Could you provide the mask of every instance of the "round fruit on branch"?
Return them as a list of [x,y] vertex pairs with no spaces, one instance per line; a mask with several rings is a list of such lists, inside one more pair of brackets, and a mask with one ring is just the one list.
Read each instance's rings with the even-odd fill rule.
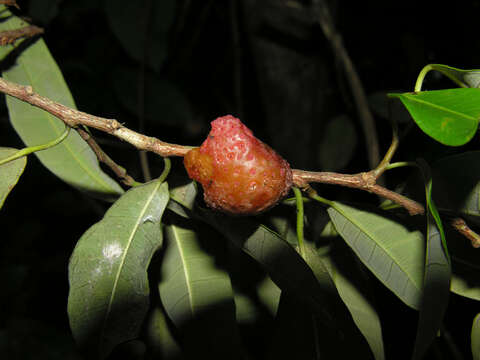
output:
[[230,115],[215,119],[211,124],[212,128],[207,138],[200,147],[189,151],[184,158],[184,165],[190,177],[203,185],[206,204],[217,210],[236,215],[252,215],[260,213],[277,204],[289,191],[292,184],[292,172],[288,162],[281,157],[272,149],[254,136],[251,131],[238,119]]

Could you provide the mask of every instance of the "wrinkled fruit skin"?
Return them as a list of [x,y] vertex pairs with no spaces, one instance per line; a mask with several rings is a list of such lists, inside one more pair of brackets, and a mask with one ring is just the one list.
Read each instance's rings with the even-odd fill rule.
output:
[[292,172],[288,163],[267,145],[257,139],[247,127],[238,119],[230,115],[218,118],[211,123],[212,128],[207,138],[201,146],[190,151],[184,156],[184,164],[189,176],[203,185],[206,204],[217,210],[236,215],[252,215],[260,213],[272,207],[289,192],[292,182]]

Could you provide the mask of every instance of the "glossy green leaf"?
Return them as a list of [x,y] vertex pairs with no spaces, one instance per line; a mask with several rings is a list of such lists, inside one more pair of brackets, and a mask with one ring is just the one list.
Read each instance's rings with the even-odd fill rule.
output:
[[384,347],[382,333],[382,328],[379,316],[373,303],[369,287],[368,280],[360,266],[349,252],[337,245],[328,255],[322,256],[322,260],[334,283],[341,298],[347,307],[356,325],[368,343],[375,359],[380,360],[385,359]]
[[465,144],[473,137],[477,130],[480,117],[480,89],[470,88],[462,88],[458,89],[452,89],[429,91],[414,93],[390,94],[390,96],[399,98],[405,106],[418,126],[427,134],[444,145],[457,146]]
[[419,165],[425,179],[425,187],[427,210],[426,208],[427,228],[427,242],[425,264],[425,271],[423,289],[423,294],[420,307],[419,319],[413,357],[413,359],[421,359],[436,336],[441,327],[448,303],[450,288],[451,269],[444,231],[441,220],[432,198],[432,181],[428,165],[423,160],[419,160]]
[[382,214],[371,211],[357,209],[347,205],[335,202],[333,207],[328,209],[328,213],[338,232],[369,270],[388,288],[394,293],[406,304],[415,309],[419,308],[422,288],[424,267],[424,239],[420,231],[410,230],[386,214]]
[[147,275],[147,268],[153,253],[162,245],[161,218],[169,199],[167,184],[154,181],[144,185],[133,188],[123,195],[107,212],[102,220],[90,228],[81,238],[77,244],[70,260],[69,269],[70,291],[68,301],[68,311],[72,332],[79,346],[93,358],[105,358],[117,344],[137,337],[149,304],[149,289]]
[[[160,298],[168,316],[182,334],[183,340],[188,351],[195,352],[197,356],[202,357],[206,349],[211,348],[209,358],[218,358],[220,353],[229,358],[234,358],[241,355],[240,339],[235,318],[235,310],[232,287],[228,274],[216,266],[215,259],[202,248],[196,233],[183,218],[165,226],[166,248],[162,263],[159,287]],[[201,331],[199,334],[192,328]]]
[[[0,209],[1,209],[8,195],[17,183],[24,170],[26,166],[27,160],[27,156],[6,163],[0,166]],[[19,150],[12,148],[0,148],[0,160],[8,157],[16,153]]]
[[[81,190],[106,198],[115,198],[124,192],[122,188],[112,179],[100,169],[96,156],[85,141],[73,130],[62,143],[54,147],[35,154],[47,168],[64,181]],[[14,65],[3,72],[3,77],[10,81],[24,85],[31,85],[35,92],[52,100],[72,108],[76,107],[74,102],[60,70],[51,55],[43,39],[39,38],[25,49],[16,57]],[[46,143],[59,137],[65,129],[63,122],[46,112],[14,98],[7,96],[7,104],[12,125],[27,146],[32,146]],[[0,31],[15,29],[27,25],[20,19],[13,16],[0,23]],[[4,58],[12,50],[12,46],[0,47],[0,58]],[[4,10],[1,15],[5,17],[10,14],[8,10]],[[17,47],[21,47],[27,42],[17,42]]]
[[475,317],[473,321],[471,333],[471,347],[473,358],[473,360],[480,360],[480,313],[475,316]]

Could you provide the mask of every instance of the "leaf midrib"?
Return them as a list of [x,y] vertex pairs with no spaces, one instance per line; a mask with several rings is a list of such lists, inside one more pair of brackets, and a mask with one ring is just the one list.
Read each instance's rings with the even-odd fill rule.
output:
[[[83,159],[79,158],[70,146],[67,138],[66,140],[56,146],[64,146],[71,155],[77,162],[84,171],[88,174],[91,179],[106,190],[106,191],[116,193],[114,189],[100,177],[97,177],[84,162]],[[27,76],[31,85],[33,86],[33,79],[31,74],[28,70],[28,67],[24,63],[21,55],[17,60],[19,65],[20,65]],[[53,116],[47,113],[42,109],[47,120],[56,135],[59,136],[60,134],[57,130],[52,120]],[[11,31],[15,29],[11,24],[11,22],[7,22],[7,25]]]
[[[162,184],[162,182],[157,182],[156,186],[155,186],[142,209],[138,214],[138,216],[134,226],[130,234],[124,251],[123,252],[116,274],[107,308],[107,309],[103,323],[101,335],[99,339],[99,345],[101,348],[101,343],[104,335],[108,319],[114,299],[115,294],[118,283],[125,261],[128,251],[132,243],[134,236],[138,229],[141,221],[143,217],[159,188]],[[102,222],[106,220],[107,219],[103,219]]]
[[390,259],[402,270],[402,272],[407,278],[410,282],[414,284],[416,289],[420,292],[420,289],[415,282],[397,261],[392,255],[389,251],[382,246],[376,242],[370,233],[363,229],[363,227],[357,224],[356,221],[352,220],[349,216],[347,216],[339,206],[336,206],[331,208],[340,213],[340,215],[341,215],[355,226],[363,233],[373,242],[388,254]]
[[185,254],[179,234],[178,235],[179,228],[174,225],[170,225],[172,230],[177,247],[179,255],[181,260],[187,288],[187,292],[189,300],[189,304],[192,316],[196,314],[195,313],[193,303],[193,295],[192,288],[190,282],[190,275],[188,271],[188,268]]
[[461,117],[471,120],[477,121],[478,124],[479,119],[475,117],[468,114],[463,113],[449,109],[431,102],[430,102],[420,99],[415,95],[412,95],[408,94],[410,95],[405,95],[406,98],[413,102],[415,102],[420,103],[420,104],[429,106],[438,110],[452,114]]

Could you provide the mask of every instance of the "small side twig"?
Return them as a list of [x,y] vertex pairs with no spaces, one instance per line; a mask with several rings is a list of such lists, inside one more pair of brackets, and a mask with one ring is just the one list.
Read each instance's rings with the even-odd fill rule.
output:
[[455,230],[456,230],[462,235],[471,241],[472,246],[475,248],[480,248],[480,235],[473,231],[467,224],[464,219],[460,218],[454,218],[451,222],[451,224]]
[[127,172],[124,168],[119,165],[104,152],[92,136],[86,131],[82,129],[78,128],[76,129],[79,134],[87,143],[97,156],[98,160],[108,166],[123,183],[128,186],[133,186],[137,184],[137,183]]
[[410,215],[414,215],[423,214],[425,210],[421,204],[400,194],[390,190],[380,185],[376,184],[375,170],[370,171],[357,174],[344,174],[328,172],[313,172],[295,169],[293,171],[293,182],[295,186],[302,188],[307,187],[309,183],[315,182],[320,183],[333,184],[364,190],[376,194],[392,201],[402,206],[408,211]]
[[23,28],[13,30],[5,31],[0,32],[0,45],[3,46],[15,43],[15,41],[21,38],[26,38],[35,36],[44,33],[44,29],[40,27],[34,25],[30,25]]

